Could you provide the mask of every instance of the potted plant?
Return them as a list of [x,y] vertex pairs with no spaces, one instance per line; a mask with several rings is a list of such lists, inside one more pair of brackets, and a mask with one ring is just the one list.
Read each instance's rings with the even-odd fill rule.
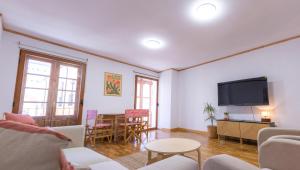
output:
[[207,115],[206,121],[210,121],[211,124],[207,126],[208,132],[208,137],[211,138],[217,138],[217,126],[214,125],[214,121],[216,120],[215,115],[215,109],[211,104],[207,103],[206,104],[203,111],[204,114],[208,114]]
[[229,112],[224,112],[224,120],[229,120]]

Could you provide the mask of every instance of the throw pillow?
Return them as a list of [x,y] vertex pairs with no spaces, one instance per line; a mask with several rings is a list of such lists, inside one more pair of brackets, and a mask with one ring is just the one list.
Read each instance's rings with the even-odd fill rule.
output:
[[11,113],[5,112],[7,113],[4,113],[6,121],[7,120],[9,120],[18,122],[26,124],[33,125],[37,126],[37,125],[34,119],[29,115],[17,114]]

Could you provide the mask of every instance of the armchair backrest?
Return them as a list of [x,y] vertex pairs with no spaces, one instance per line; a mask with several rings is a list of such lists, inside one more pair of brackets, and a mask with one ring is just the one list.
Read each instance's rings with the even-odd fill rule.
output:
[[261,168],[267,168],[277,170],[300,170],[299,166],[300,150],[300,136],[286,135],[280,135],[271,137],[270,138],[260,145],[259,150],[260,150],[259,157],[259,163]]
[[279,135],[289,135],[300,136],[300,130],[294,129],[288,129],[272,127],[268,127],[270,128],[264,128],[259,131],[258,134],[257,141],[258,139],[258,147],[271,137]]

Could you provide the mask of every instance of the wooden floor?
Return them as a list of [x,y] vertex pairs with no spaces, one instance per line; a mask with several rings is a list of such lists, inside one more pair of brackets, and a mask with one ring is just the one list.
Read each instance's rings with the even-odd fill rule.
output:
[[[232,140],[228,140],[224,141],[224,140],[219,141],[216,139],[209,139],[205,135],[187,132],[172,132],[165,130],[155,130],[150,133],[149,137],[149,141],[154,141],[152,140],[173,137],[190,138],[199,141],[201,144],[201,151],[202,159],[206,160],[208,158],[214,155],[221,154],[228,154],[246,161],[254,165],[258,165],[257,160],[257,146],[254,144],[245,144],[241,145],[238,141]],[[102,154],[113,159],[116,159],[120,157],[129,155],[141,151],[145,151],[144,145],[148,142],[144,137],[144,142],[140,144],[132,143],[125,144],[119,143],[120,144],[110,143],[112,144],[106,143],[100,143],[93,149]]]

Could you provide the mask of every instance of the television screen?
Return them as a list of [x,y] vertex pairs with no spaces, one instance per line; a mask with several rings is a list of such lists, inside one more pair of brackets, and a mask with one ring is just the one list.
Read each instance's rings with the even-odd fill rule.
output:
[[265,77],[261,77],[257,78],[249,79],[235,81],[220,83],[218,83],[218,105],[221,106],[231,105],[242,106],[248,106],[265,105],[269,105],[268,93],[268,89],[267,78]]

